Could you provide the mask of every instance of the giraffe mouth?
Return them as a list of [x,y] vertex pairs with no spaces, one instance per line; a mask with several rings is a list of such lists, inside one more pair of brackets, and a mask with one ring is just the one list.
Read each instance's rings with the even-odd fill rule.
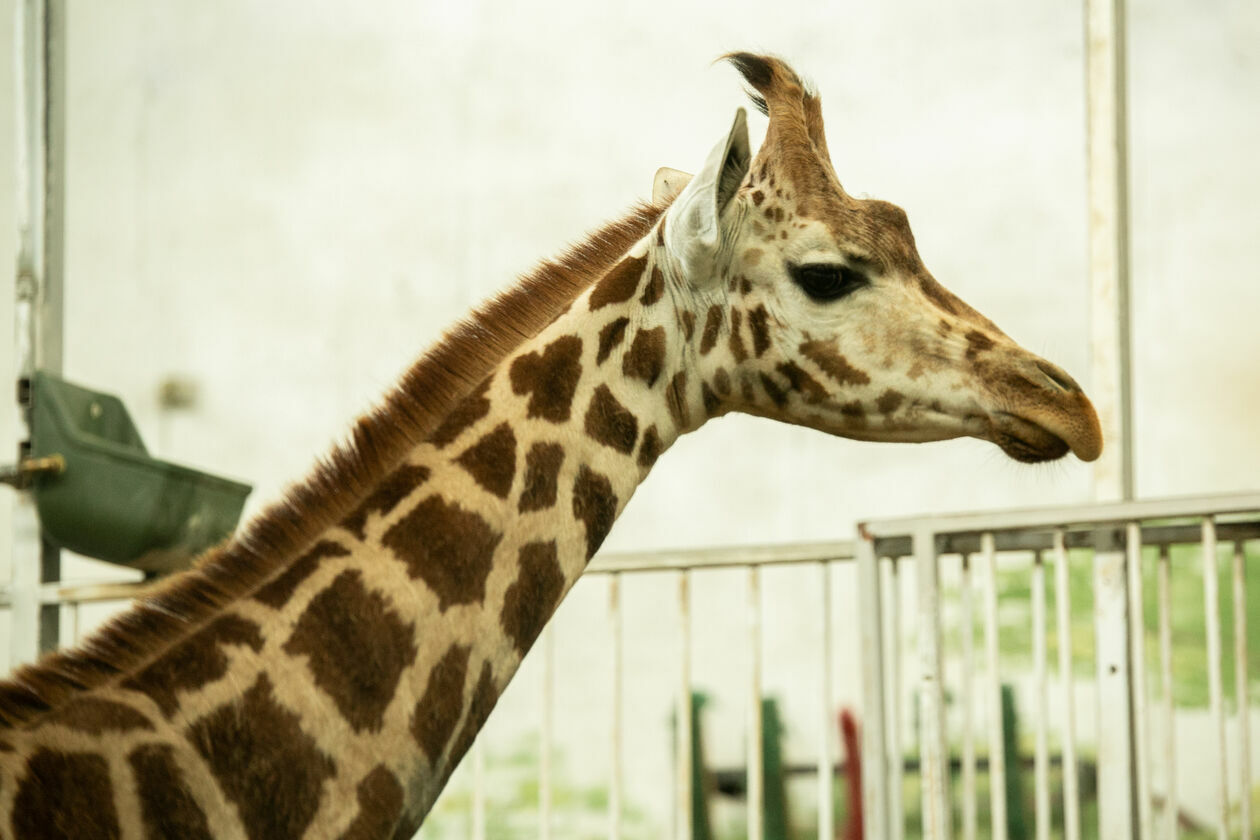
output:
[[1056,460],[1065,456],[1072,448],[1067,441],[1040,425],[1028,419],[1003,412],[995,414],[992,420],[991,440],[1013,459],[1023,463],[1039,463]]

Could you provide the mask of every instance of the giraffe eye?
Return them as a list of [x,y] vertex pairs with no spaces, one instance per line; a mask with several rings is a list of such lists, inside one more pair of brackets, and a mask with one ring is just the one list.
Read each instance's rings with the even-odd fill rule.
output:
[[789,264],[789,272],[794,282],[814,300],[820,302],[827,302],[837,300],[869,284],[867,277],[860,271],[846,265],[827,263],[802,264],[804,265]]

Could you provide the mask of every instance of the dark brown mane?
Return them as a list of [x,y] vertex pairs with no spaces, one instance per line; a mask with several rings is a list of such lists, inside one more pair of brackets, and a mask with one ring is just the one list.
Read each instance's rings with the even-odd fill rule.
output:
[[569,306],[582,291],[611,268],[633,244],[647,235],[668,205],[637,205],[619,221],[605,226],[558,259],[545,262],[510,289],[477,308],[415,362],[380,406],[357,420],[347,440],[318,461],[311,474],[245,526],[234,537],[201,557],[194,568],[144,594],[134,606],[75,648],[48,655],[36,665],[23,667],[0,685],[0,726],[16,727],[28,723],[77,692],[92,689],[134,669],[208,621],[227,603],[248,593],[273,576],[332,525],[342,520],[406,453],[427,438],[451,410],[521,343],[533,337]]

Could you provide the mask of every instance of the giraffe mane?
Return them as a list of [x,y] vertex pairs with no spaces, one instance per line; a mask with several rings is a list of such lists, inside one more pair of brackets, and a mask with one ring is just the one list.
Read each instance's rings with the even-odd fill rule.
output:
[[357,420],[346,439],[317,461],[312,471],[224,543],[202,555],[192,568],[140,594],[135,605],[72,649],[51,653],[35,664],[22,667],[0,685],[0,726],[17,727],[28,723],[76,695],[128,674],[209,622],[226,604],[248,594],[277,574],[330,527],[343,520],[410,450],[428,438],[456,405],[483,381],[496,365],[558,317],[582,291],[613,267],[630,247],[647,235],[671,203],[640,204],[556,258],[542,263],[512,287],[486,301],[456,325],[415,361],[384,400]]

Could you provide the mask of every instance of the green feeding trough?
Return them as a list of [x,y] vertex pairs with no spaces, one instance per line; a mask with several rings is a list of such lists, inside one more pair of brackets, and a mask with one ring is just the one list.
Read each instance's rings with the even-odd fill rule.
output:
[[39,475],[32,488],[43,532],[55,545],[80,554],[152,573],[165,573],[187,568],[194,557],[232,533],[251,487],[151,457],[123,404],[117,397],[84,388],[39,371],[32,379],[32,459],[60,456],[65,466],[59,473]]

